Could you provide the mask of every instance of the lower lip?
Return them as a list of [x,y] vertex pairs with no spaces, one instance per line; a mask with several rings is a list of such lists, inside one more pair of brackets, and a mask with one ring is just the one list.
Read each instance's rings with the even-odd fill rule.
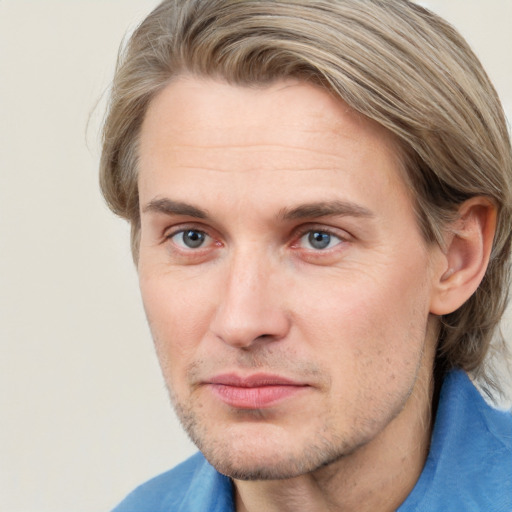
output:
[[232,407],[242,409],[260,409],[274,405],[283,400],[291,397],[304,390],[308,386],[282,385],[270,385],[258,387],[241,387],[218,384],[209,384],[208,386],[215,395],[220,398],[223,402]]

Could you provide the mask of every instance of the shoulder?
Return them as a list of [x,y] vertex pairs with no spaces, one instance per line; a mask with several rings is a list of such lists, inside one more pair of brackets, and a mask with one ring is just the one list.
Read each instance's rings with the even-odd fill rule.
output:
[[466,374],[461,371],[454,371],[447,375],[442,390],[431,441],[430,452],[420,479],[400,511],[430,511],[463,510],[467,512],[490,510],[494,512],[512,512],[512,417],[509,412],[498,410],[487,404]]
[[[455,450],[465,451],[470,460],[476,460],[476,456],[483,455],[502,454],[509,470],[512,454],[512,416],[510,411],[496,409],[487,403],[464,371],[453,371],[447,376],[443,389],[434,431],[434,437],[436,433],[441,437],[447,437],[450,441]],[[498,462],[495,458],[494,465]]]
[[[132,492],[115,508],[112,512],[151,512],[187,510],[190,506],[194,506],[194,510],[214,510],[215,502],[222,499],[228,503],[231,499],[231,483],[227,478],[220,474],[206,461],[200,452],[170,470],[152,479],[138,487]],[[224,507],[218,510],[230,510]]]

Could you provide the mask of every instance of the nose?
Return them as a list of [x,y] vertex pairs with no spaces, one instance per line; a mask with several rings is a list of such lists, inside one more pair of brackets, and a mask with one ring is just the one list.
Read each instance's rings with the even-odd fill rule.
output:
[[290,320],[285,303],[282,283],[277,269],[261,254],[250,253],[240,253],[229,261],[228,277],[224,282],[219,295],[219,301],[210,326],[212,333],[225,343],[234,347],[247,349],[257,343],[277,341],[284,338],[290,329]]

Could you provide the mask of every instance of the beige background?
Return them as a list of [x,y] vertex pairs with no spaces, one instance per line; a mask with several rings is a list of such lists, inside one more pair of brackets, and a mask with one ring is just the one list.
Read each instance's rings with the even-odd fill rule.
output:
[[[87,118],[111,77],[117,47],[126,29],[131,28],[158,2],[151,0],[0,0],[0,512],[95,512],[109,509],[137,484],[179,462],[193,450],[171,413],[144,319],[128,247],[127,226],[107,212],[97,188],[98,128],[101,118],[101,106],[93,114],[86,134]],[[511,0],[433,0],[424,2],[453,22],[472,43],[495,83],[512,120]]]

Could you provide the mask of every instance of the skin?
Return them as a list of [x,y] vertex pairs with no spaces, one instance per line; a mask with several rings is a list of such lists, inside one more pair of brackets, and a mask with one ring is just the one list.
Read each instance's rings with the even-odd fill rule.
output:
[[[235,480],[237,511],[396,510],[413,487],[425,462],[430,434],[430,410],[437,321],[431,311],[440,298],[438,284],[449,263],[440,248],[425,244],[418,227],[393,137],[381,127],[354,112],[325,91],[310,84],[288,81],[258,88],[233,86],[217,81],[182,76],[168,85],[150,104],[141,130],[139,187],[141,211],[141,240],[138,267],[142,296],[162,369],[175,408],[186,430],[213,466]],[[292,385],[275,402],[248,398],[239,405],[227,402],[215,379],[227,375],[245,378],[262,374],[286,378]]]

